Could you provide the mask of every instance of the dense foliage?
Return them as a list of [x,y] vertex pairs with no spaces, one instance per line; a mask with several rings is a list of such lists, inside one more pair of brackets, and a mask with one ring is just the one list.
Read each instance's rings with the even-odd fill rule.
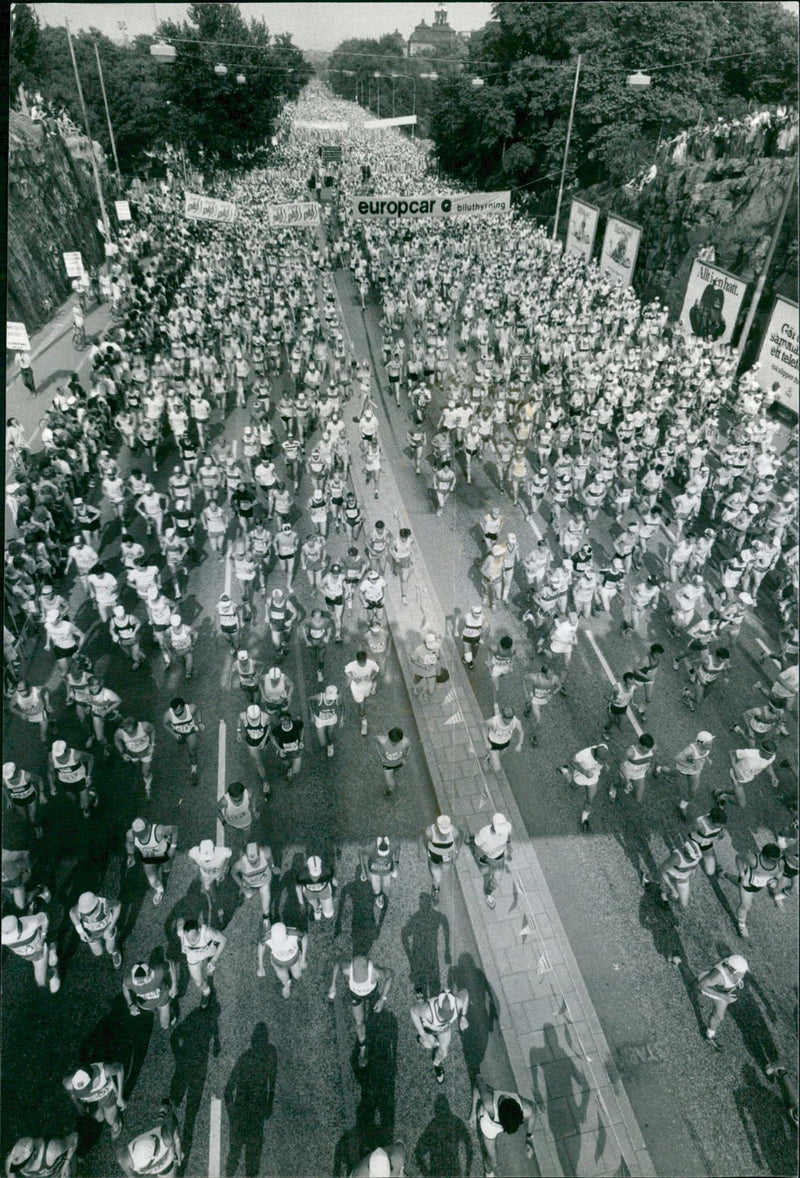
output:
[[[473,41],[465,75],[440,80],[435,91],[431,130],[441,165],[461,179],[487,188],[526,185],[551,195],[560,174],[578,53],[583,55],[567,181],[586,186],[602,181],[624,183],[653,161],[659,137],[668,138],[701,118],[736,117],[753,105],[796,102],[798,79],[798,24],[794,16],[774,2],[712,4],[674,1],[666,4],[606,0],[602,3],[496,3],[492,20]],[[625,77],[640,68],[653,78],[649,90],[632,91]],[[484,78],[483,87],[472,87],[470,74]]]
[[[176,39],[177,59],[173,66],[158,65],[149,53],[154,37],[140,36],[128,45],[116,44],[95,29],[73,33],[73,42],[93,137],[111,152],[94,50],[97,45],[102,65],[112,123],[122,170],[130,175],[145,170],[149,154],[167,143],[183,146],[189,159],[216,158],[223,167],[234,162],[240,152],[250,151],[267,140],[283,101],[296,97],[312,71],[287,35],[272,36],[261,21],[244,22],[237,4],[190,4],[187,21],[161,23],[158,39]],[[40,26],[34,10],[26,4],[16,5],[10,60],[12,93],[21,82],[29,92],[38,91],[58,110],[63,106],[78,127],[84,128],[64,27]],[[237,42],[244,48],[185,43],[191,41]],[[219,78],[212,67],[219,61],[227,66],[228,74]],[[245,85],[235,82],[237,72],[245,75]]]

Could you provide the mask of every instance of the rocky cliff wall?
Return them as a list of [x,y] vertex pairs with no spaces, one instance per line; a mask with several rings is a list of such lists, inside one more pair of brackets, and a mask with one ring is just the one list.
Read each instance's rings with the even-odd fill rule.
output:
[[[658,298],[666,302],[673,318],[679,315],[692,262],[700,249],[713,244],[716,263],[750,282],[749,298],[764,261],[785,192],[798,163],[796,156],[781,158],[738,159],[726,158],[705,162],[691,162],[682,166],[666,165],[641,192],[601,185],[577,194],[599,206],[603,213],[617,213],[641,225],[643,230],[634,280],[635,291],[646,300]],[[744,360],[753,360],[776,293],[798,300],[798,208],[796,191],[788,210]],[[604,216],[598,227],[596,248],[598,255],[605,227]]]
[[10,114],[8,190],[8,320],[24,322],[30,334],[49,317],[48,299],[53,308],[69,296],[72,281],[65,274],[62,252],[80,250],[86,266],[104,261],[103,240],[96,227],[97,201],[89,173],[75,160],[57,135],[48,135],[28,118],[12,110]]

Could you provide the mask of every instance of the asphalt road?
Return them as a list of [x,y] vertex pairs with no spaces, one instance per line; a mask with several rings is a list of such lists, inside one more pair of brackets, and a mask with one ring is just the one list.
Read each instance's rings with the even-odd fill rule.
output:
[[[734,915],[738,892],[732,884],[695,877],[688,912],[664,911],[657,889],[641,887],[642,868],[653,879],[655,867],[682,838],[676,790],[663,779],[649,785],[642,807],[620,793],[613,802],[601,792],[593,811],[591,834],[580,833],[579,818],[583,797],[556,772],[572,753],[601,738],[609,676],[641,665],[647,648],[641,640],[621,637],[619,607],[615,604],[614,622],[595,617],[582,637],[566,680],[568,695],[548,705],[539,748],[505,753],[504,766],[614,1057],[606,1065],[621,1076],[658,1174],[796,1173],[796,1136],[763,1069],[774,1057],[797,1058],[797,903],[779,912],[764,896],[751,912],[749,942],[738,938]],[[434,514],[429,473],[416,477],[405,440],[411,417],[405,402],[399,411],[387,397],[380,362],[379,308],[371,301],[363,314],[348,273],[336,276],[340,300],[357,353],[367,352],[380,373],[381,441],[397,478],[413,530],[446,612],[453,616],[479,600],[479,565],[485,551],[479,521],[490,505],[501,506],[505,531],[515,531],[523,557],[543,532],[552,543],[548,511],[529,520],[496,485],[494,465],[474,464],[472,484],[467,486],[461,465],[457,488],[440,519]],[[680,703],[681,674],[670,667],[678,648],[659,620],[651,637],[665,645],[664,657],[646,727],[656,736],[659,761],[667,762],[704,727],[716,735],[714,756],[692,814],[702,812],[713,788],[727,783],[727,752],[742,742],[728,731],[744,709],[762,700],[752,685],[764,673],[756,662],[773,621],[764,609],[748,617],[735,651],[729,683],[692,715]],[[701,1037],[708,1013],[694,1002],[693,978],[730,952],[744,952],[753,970],[744,994],[722,1026],[719,1054]],[[729,829],[718,858],[725,870],[733,870],[736,852],[752,849],[791,819],[783,801],[764,780],[748,788],[748,808],[729,807]],[[510,702],[521,717],[523,702],[519,670],[535,670],[524,623],[524,575],[519,565],[510,603],[491,615],[492,639],[509,633],[517,651],[515,672],[500,683],[500,703]],[[471,679],[485,716],[492,712],[492,689],[488,669],[481,664]],[[613,523],[602,513],[590,531],[596,556],[609,552]],[[610,739],[612,754],[622,754],[634,735],[628,723]],[[793,736],[782,741],[778,755],[797,759]],[[680,954],[680,969],[666,960]]]
[[[4,954],[2,1151],[21,1135],[68,1133],[75,1118],[59,1080],[80,1061],[125,1062],[127,1073],[126,1137],[153,1125],[159,1101],[168,1092],[179,1107],[189,1175],[347,1173],[363,1153],[396,1137],[405,1141],[410,1153],[409,1174],[480,1174],[477,1140],[466,1125],[470,1104],[469,1073],[482,1065],[497,1086],[510,1084],[510,1073],[495,1034],[496,1004],[487,989],[461,897],[445,886],[438,912],[429,905],[429,878],[415,838],[437,811],[396,658],[390,650],[370,712],[371,736],[363,739],[348,692],[344,733],[331,760],[322,754],[310,729],[301,777],[289,784],[270,755],[273,794],[257,825],[283,870],[275,890],[283,917],[296,920],[292,873],[311,852],[335,860],[342,893],[335,920],[311,927],[308,971],[287,1002],[269,968],[266,980],[256,977],[257,900],[239,908],[230,881],[224,892],[226,947],[216,975],[215,1001],[203,1012],[185,966],[181,970],[180,1022],[170,1035],[145,1015],[130,1019],[108,957],[98,961],[66,931],[68,909],[86,887],[123,900],[124,958],[126,967],[161,943],[175,949],[175,920],[198,907],[198,886],[186,850],[203,838],[216,837],[215,806],[220,789],[236,778],[255,786],[255,770],[235,737],[236,717],[247,701],[231,680],[231,655],[212,627],[213,610],[225,581],[226,567],[207,557],[194,570],[180,612],[198,623],[197,678],[184,686],[177,668],[166,672],[147,638],[148,663],[135,673],[98,626],[88,647],[97,668],[123,700],[124,711],[157,723],[153,798],[146,804],[138,774],[116,760],[97,771],[100,805],[89,823],[59,801],[50,804],[37,857],[54,894],[50,920],[58,926],[65,979],[57,997],[36,991],[26,962]],[[432,988],[450,978],[473,998],[471,1026],[454,1044],[444,1086],[436,1085],[430,1060],[418,1047],[409,1015],[414,981]],[[395,972],[388,1008],[369,1026],[370,1061],[363,1071],[355,1062],[355,1034],[348,1006],[341,997],[330,1007],[325,997],[336,958],[368,950],[375,961]],[[135,814],[178,824],[180,848],[163,906],[153,908],[139,866],[125,873],[121,855],[124,833]],[[68,335],[55,341],[33,364],[42,393],[34,401],[16,379],[9,388],[9,408],[32,433],[61,373],[87,372],[87,354],[75,355]],[[400,875],[378,926],[368,886],[357,879],[357,846],[386,831],[401,842]],[[160,717],[176,692],[198,704],[206,724],[201,740],[199,784],[191,786],[186,755],[160,728]],[[412,737],[412,754],[395,797],[388,802],[372,734],[397,724]],[[106,1175],[118,1172],[108,1136],[89,1121],[81,1125],[82,1175]],[[41,773],[46,753],[14,717],[5,731],[4,756]],[[296,638],[285,665],[307,724],[306,695],[318,689],[306,651]],[[343,685],[342,666],[353,657],[364,618],[359,608],[345,615],[345,643],[329,649],[329,679]],[[266,667],[273,661],[260,596],[248,645]],[[63,702],[63,690],[40,646],[30,667],[33,682],[49,680],[58,709]],[[116,523],[105,532],[111,569],[117,571]],[[312,599],[303,573],[297,576],[296,601],[307,610]],[[74,620],[86,630],[97,617],[92,606],[83,605]],[[247,419],[236,409],[224,425],[233,438]],[[101,330],[103,309],[89,314],[89,330]],[[329,549],[343,555],[345,538],[333,535]],[[64,734],[80,738],[77,725],[67,720]],[[162,463],[155,485],[164,483],[170,467]]]

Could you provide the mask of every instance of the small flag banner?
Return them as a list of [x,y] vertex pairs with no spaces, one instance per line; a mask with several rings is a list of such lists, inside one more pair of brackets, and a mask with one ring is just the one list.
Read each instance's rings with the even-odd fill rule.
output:
[[543,952],[538,959],[537,964],[537,973],[541,974],[553,971],[553,966],[548,957],[546,952]]
[[523,941],[529,936],[532,931],[532,928],[527,915],[523,920],[522,926],[520,932],[520,936]]
[[453,725],[463,722],[464,717],[461,711],[457,710],[451,717],[444,721],[444,726]]
[[444,698],[442,702],[446,704],[453,702],[456,698],[456,692],[454,688],[451,688]]

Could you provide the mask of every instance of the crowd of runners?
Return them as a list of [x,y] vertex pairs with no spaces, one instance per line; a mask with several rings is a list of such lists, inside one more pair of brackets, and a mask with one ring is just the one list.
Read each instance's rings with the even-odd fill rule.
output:
[[[654,880],[664,903],[686,908],[699,868],[713,879],[729,805],[757,808],[763,779],[785,797],[786,826],[736,862],[737,928],[744,949],[752,903],[797,901],[796,768],[792,743],[797,711],[797,497],[790,454],[779,454],[763,393],[727,349],[682,334],[658,302],[648,305],[560,247],[524,216],[360,221],[348,209],[349,194],[441,191],[421,148],[396,133],[379,137],[357,128],[358,109],[313,88],[283,115],[272,168],[218,178],[212,195],[237,201],[237,222],[223,227],[184,219],[182,192],[156,185],[135,197],[136,217],[97,296],[113,300],[115,323],[91,348],[91,376],[61,385],[42,421],[41,452],[29,453],[19,423],[8,420],[7,457],[17,538],[6,543],[5,695],[11,712],[43,754],[3,762],[3,945],[31,963],[34,983],[56,995],[61,985],[57,922],[67,920],[96,957],[109,954],[132,1018],[152,1010],[166,1029],[175,1024],[179,966],[186,965],[203,1007],[211,1000],[216,962],[235,940],[223,931],[217,891],[228,873],[245,899],[258,895],[263,917],[256,969],[271,969],[286,1000],[303,977],[314,922],[332,918],[340,889],[335,864],[314,853],[297,876],[298,927],[282,920],[269,886],[280,865],[250,833],[279,776],[301,778],[312,756],[335,757],[341,741],[372,737],[389,805],[414,739],[396,725],[378,733],[370,709],[390,646],[385,593],[394,577],[404,603],[415,593],[415,536],[398,522],[381,482],[380,406],[389,407],[446,535],[448,508],[479,470],[489,476],[495,501],[481,517],[480,594],[465,602],[453,634],[468,672],[486,663],[497,701],[485,728],[486,766],[499,773],[504,749],[546,741],[548,704],[567,693],[572,652],[591,618],[604,613],[630,648],[631,667],[598,704],[598,738],[564,762],[560,772],[585,794],[578,824],[587,832],[599,789],[643,799],[649,780],[672,779],[683,833]],[[163,811],[151,766],[157,742],[175,742],[175,770],[199,781],[205,719],[194,699],[198,619],[183,610],[201,555],[230,569],[213,620],[222,649],[229,646],[240,703],[237,737],[253,762],[249,779],[230,782],[216,809],[226,834],[188,847],[206,902],[197,918],[177,921],[182,959],[127,960],[118,936],[119,898],[85,891],[67,913],[58,913],[38,853],[51,799],[67,800],[91,825],[120,761],[141,767],[141,808],[120,849],[130,869],[141,863],[154,906],[163,902],[180,837],[180,815]],[[125,1174],[175,1174],[183,1161],[179,1125],[167,1101],[153,1130],[128,1140],[122,1126],[124,1069],[114,1060],[96,1060],[62,1079],[77,1112],[107,1124]],[[710,755],[721,734],[704,727],[704,700],[724,685],[746,616],[758,610],[776,636],[751,700],[731,701],[730,724],[737,737],[724,779],[708,790]],[[91,651],[103,632],[133,675],[146,661],[183,680],[164,712],[147,714],[106,685]],[[654,700],[666,647],[650,635],[657,618],[668,620],[684,708],[697,715],[697,737],[670,757],[660,753]],[[469,1025],[466,991],[416,994],[410,1016],[441,1083],[452,1031]],[[393,972],[364,955],[336,963],[328,997],[342,984],[352,1005],[360,1063],[367,1062],[366,1014],[389,1000]],[[349,268],[361,301],[380,299],[383,371],[356,356],[343,325],[331,270]],[[472,1110],[488,1175],[496,1163],[495,1138],[526,1124],[531,1146],[533,1107],[519,1093],[495,1092],[479,1077]],[[8,1174],[74,1174],[78,1137],[21,1139],[8,1157]],[[359,856],[379,914],[399,865],[390,812]],[[712,1005],[709,1041],[744,983],[749,961],[738,952],[710,966],[697,983]],[[322,202],[320,229],[267,230],[267,207],[305,199],[328,170],[339,199]],[[511,824],[499,813],[471,841],[489,907],[510,846]],[[440,813],[423,833],[433,901],[464,840],[452,819]],[[422,641],[410,654],[422,706],[442,679],[444,637],[423,621]],[[321,165],[318,139],[291,126],[299,118],[350,120],[341,163]],[[296,634],[309,654],[308,715],[283,664]],[[400,1143],[369,1155],[353,1174],[401,1174],[406,1150]],[[361,619],[340,680],[326,668],[328,648],[345,642],[345,618]],[[528,627],[528,650],[520,653],[496,624],[510,610]],[[600,516],[618,523],[611,556],[597,556],[591,530]],[[38,634],[54,672],[35,681],[25,660]],[[369,525],[352,476],[355,469],[387,517]],[[218,431],[233,408],[249,418],[236,438]],[[540,539],[526,552],[513,519],[530,521]],[[522,682],[525,704],[521,718],[507,700],[510,681]],[[73,620],[87,599],[97,615],[84,631]],[[359,725],[344,728],[344,703],[352,701]],[[358,443],[348,441],[347,415],[357,421]]]

